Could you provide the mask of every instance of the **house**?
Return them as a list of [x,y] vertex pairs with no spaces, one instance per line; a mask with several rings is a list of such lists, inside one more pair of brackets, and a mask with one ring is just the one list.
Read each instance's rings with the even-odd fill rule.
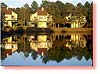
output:
[[3,39],[3,43],[4,47],[2,47],[6,50],[12,50],[12,52],[16,51],[18,48],[17,42],[13,40],[13,38],[12,37],[8,37],[8,38]]
[[2,7],[1,10],[2,14],[0,14],[4,16],[3,23],[3,25],[6,26],[13,27],[14,24],[16,24],[18,19],[17,20],[18,16],[17,13],[12,10],[14,9],[6,7]]
[[31,49],[33,49],[39,54],[43,56],[49,49],[50,48],[52,48],[52,41],[48,40],[47,35],[39,35],[38,34],[37,39],[38,40],[32,39],[34,38],[32,36],[29,38],[33,38],[31,39],[28,39],[32,41],[30,41],[30,45]]
[[1,51],[1,55],[2,57],[1,58],[5,59],[7,57],[11,55],[12,55],[12,50],[10,49],[6,50],[5,49],[2,53]]
[[[36,13],[30,15],[30,20],[32,24],[34,23],[35,23],[34,26],[35,25],[39,28],[48,28],[49,24],[53,23],[52,22],[52,15],[50,15],[50,14],[46,12],[46,11],[43,7],[40,9],[38,9]],[[32,26],[33,26],[33,25],[32,25]]]
[[83,27],[86,23],[87,21],[86,20],[86,16],[81,15],[83,16],[74,16],[70,15],[65,17],[66,18],[68,22],[69,22],[71,23],[67,25],[70,25],[70,28],[79,28]]
[[[65,47],[70,48],[68,49],[72,49],[72,47],[76,47],[80,46],[82,48],[86,47],[87,41],[85,37],[79,33],[67,34],[69,33],[64,34],[66,33],[62,34],[59,34],[55,33],[51,35],[50,38],[51,40],[56,41],[60,41],[58,40],[63,41],[64,40],[66,42]],[[52,48],[52,47],[51,46],[51,48]]]

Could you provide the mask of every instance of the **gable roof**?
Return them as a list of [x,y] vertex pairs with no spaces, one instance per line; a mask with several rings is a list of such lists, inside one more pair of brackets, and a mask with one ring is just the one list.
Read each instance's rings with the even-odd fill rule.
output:
[[47,15],[47,13],[45,9],[43,8],[39,9],[37,11],[38,16],[39,15]]
[[47,51],[47,48],[38,48],[38,54],[42,54],[43,51],[44,55]]
[[1,10],[4,14],[12,14],[12,8],[10,8],[2,7]]

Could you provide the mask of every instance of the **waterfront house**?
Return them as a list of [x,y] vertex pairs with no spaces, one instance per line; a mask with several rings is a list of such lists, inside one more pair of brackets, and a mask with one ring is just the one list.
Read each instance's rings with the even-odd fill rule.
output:
[[12,55],[12,50],[10,49],[6,50],[5,49],[2,53],[1,51],[1,57],[2,55],[1,59],[4,59],[9,56]]
[[71,47],[76,47],[80,46],[82,48],[86,47],[87,42],[85,37],[83,35],[75,33],[71,34],[65,33],[67,34],[63,33],[65,34],[59,34],[55,33],[51,35],[50,38],[50,39],[54,41],[58,41],[59,39],[59,41],[64,39],[64,41],[66,41],[65,47],[66,45],[66,47],[71,49]]
[[16,51],[18,48],[17,42],[15,41],[14,41],[13,37],[9,37],[2,40],[4,41],[2,42],[4,46],[3,48],[6,50],[12,50],[12,52]]
[[48,40],[47,35],[38,35],[36,40],[32,38],[34,37],[31,36],[29,40],[30,40],[30,45],[31,49],[33,49],[39,54],[43,56],[49,49],[50,48],[52,48],[52,41]]
[[18,19],[16,18],[18,18],[18,14],[15,12],[14,12],[12,8],[4,7],[1,8],[1,13],[3,14],[0,14],[4,17],[3,20],[3,26],[5,27],[6,26],[13,27],[14,24],[16,24]]
[[46,12],[46,11],[43,7],[40,9],[38,9],[36,13],[30,15],[30,22],[32,23],[32,27],[34,25],[38,27],[39,28],[48,28],[51,23],[52,25],[52,15],[50,15],[50,14]]
[[81,15],[83,16],[74,16],[70,15],[65,17],[67,21],[67,23],[71,23],[66,25],[70,25],[70,28],[81,28],[85,25],[87,21],[86,20],[86,16]]

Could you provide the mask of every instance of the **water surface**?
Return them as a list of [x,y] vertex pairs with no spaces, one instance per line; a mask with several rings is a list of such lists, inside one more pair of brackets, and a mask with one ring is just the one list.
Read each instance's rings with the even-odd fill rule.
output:
[[15,35],[3,38],[2,39],[1,60],[1,65],[4,66],[10,65],[15,66],[15,65],[20,66],[20,65],[29,66],[92,66],[93,60],[93,43],[92,34],[82,33],[56,33],[48,34],[42,33],[37,34],[33,33],[34,34],[29,34]]

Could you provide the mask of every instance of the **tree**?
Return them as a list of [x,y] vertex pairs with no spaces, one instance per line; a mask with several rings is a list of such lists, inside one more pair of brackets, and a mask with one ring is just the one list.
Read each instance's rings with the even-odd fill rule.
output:
[[31,55],[34,61],[35,60],[36,60],[38,56],[38,53],[34,50],[33,50]]
[[49,2],[49,3],[44,6],[44,7],[48,13],[52,15],[53,17],[53,22],[57,23],[61,22],[59,20],[61,19],[59,6],[54,2]]
[[76,9],[76,15],[79,16],[84,15],[84,8],[82,4],[80,3],[78,3]]
[[8,6],[4,3],[1,3],[1,7],[6,7]]
[[70,3],[66,3],[65,5],[65,9],[66,15],[69,15],[70,13],[74,15],[75,13],[75,9],[74,5]]
[[92,3],[90,4],[89,4],[88,0],[84,5],[86,13],[85,14],[87,21],[88,27],[92,27],[93,23],[93,7]]
[[32,10],[27,3],[23,6],[24,10],[23,8],[25,14],[24,18],[25,16],[25,20],[27,23],[30,19],[30,15],[32,12]]
[[32,14],[32,10],[27,3],[26,4],[25,3],[23,7],[14,9],[15,13],[16,11],[18,15],[18,20],[21,25],[26,24],[26,22],[30,21],[30,14]]
[[4,3],[1,3],[1,27],[3,27],[3,23],[5,19],[5,15],[4,10],[3,8],[8,6]]
[[5,18],[5,14],[1,11],[1,29],[3,27],[3,23]]
[[25,3],[23,7],[26,9],[30,8],[28,4],[26,2],[26,5]]
[[84,9],[85,7],[84,11],[86,12],[85,15],[86,16],[88,16],[88,11],[90,7],[90,5],[88,1],[86,1],[84,5]]
[[58,5],[60,12],[60,17],[63,19],[66,15],[65,11],[65,7],[64,3],[63,3],[60,1],[56,1],[57,6]]
[[87,9],[80,3],[79,2],[75,8],[75,12],[74,12],[76,16],[82,16],[82,15],[86,16],[87,14]]
[[93,2],[92,2],[89,8],[88,13],[88,19],[89,27],[93,27]]
[[33,1],[31,5],[32,10],[35,12],[37,10],[38,6],[37,2],[35,1]]
[[84,5],[84,7],[89,8],[90,6],[89,2],[87,0]]
[[45,7],[46,4],[48,4],[48,1],[42,1],[41,7]]

